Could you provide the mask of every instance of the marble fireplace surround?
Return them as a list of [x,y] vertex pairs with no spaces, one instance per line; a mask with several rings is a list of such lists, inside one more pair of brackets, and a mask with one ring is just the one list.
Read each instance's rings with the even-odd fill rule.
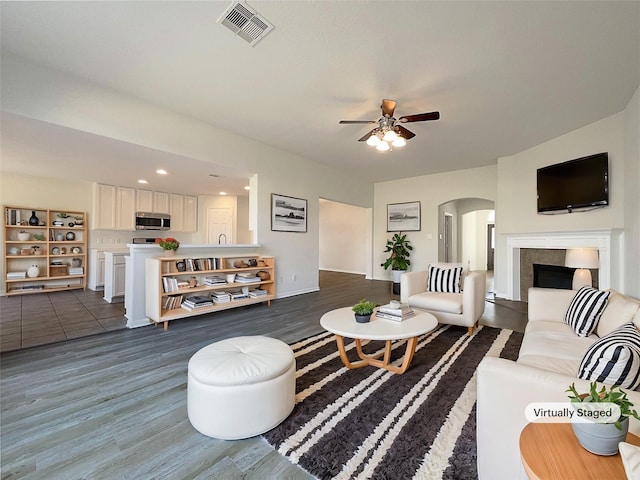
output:
[[592,230],[588,231],[554,232],[514,234],[505,234],[507,246],[507,299],[520,301],[520,248],[547,249],[563,249],[582,247],[597,247],[599,254],[598,285],[600,289],[614,288],[619,290],[619,282],[617,278],[613,278],[611,270],[612,261],[618,262],[621,249],[622,230]]

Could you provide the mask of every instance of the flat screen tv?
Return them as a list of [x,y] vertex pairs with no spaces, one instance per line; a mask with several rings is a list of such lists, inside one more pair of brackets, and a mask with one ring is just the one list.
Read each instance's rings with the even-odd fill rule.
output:
[[605,206],[609,204],[608,177],[608,153],[604,152],[540,168],[537,171],[537,212],[543,214],[570,213],[576,211],[582,211]]

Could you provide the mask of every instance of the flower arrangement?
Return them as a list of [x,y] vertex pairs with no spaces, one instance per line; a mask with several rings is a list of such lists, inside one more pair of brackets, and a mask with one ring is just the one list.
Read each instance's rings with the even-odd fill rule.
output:
[[179,248],[180,244],[179,241],[174,238],[168,237],[166,238],[162,238],[156,239],[156,243],[159,244],[160,247],[165,250],[171,250],[175,251]]

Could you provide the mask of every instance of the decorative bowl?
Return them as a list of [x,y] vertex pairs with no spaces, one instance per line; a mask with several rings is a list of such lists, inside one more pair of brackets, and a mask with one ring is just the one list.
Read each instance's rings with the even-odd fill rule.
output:
[[31,238],[31,234],[28,232],[19,232],[17,235],[19,241],[27,241]]

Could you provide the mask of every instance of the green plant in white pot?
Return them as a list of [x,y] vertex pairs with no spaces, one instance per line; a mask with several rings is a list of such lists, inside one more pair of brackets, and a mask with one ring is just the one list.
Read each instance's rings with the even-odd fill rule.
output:
[[598,455],[614,455],[618,453],[618,445],[621,441],[625,441],[628,432],[629,420],[630,415],[639,420],[640,416],[633,407],[633,403],[627,398],[627,394],[617,386],[612,386],[608,389],[604,384],[599,391],[597,382],[592,382],[587,393],[578,393],[573,382],[566,392],[570,393],[569,398],[579,414],[583,410],[583,416],[597,418],[592,412],[600,412],[607,413],[614,405],[619,413],[613,422],[600,420],[581,422],[572,422],[572,428],[579,442],[587,450]]
[[393,237],[387,241],[384,252],[389,254],[386,260],[380,265],[386,270],[391,267],[394,283],[400,283],[400,275],[407,270],[411,264],[409,257],[413,248],[411,245],[409,240],[407,240],[406,235],[400,232],[393,235]]

